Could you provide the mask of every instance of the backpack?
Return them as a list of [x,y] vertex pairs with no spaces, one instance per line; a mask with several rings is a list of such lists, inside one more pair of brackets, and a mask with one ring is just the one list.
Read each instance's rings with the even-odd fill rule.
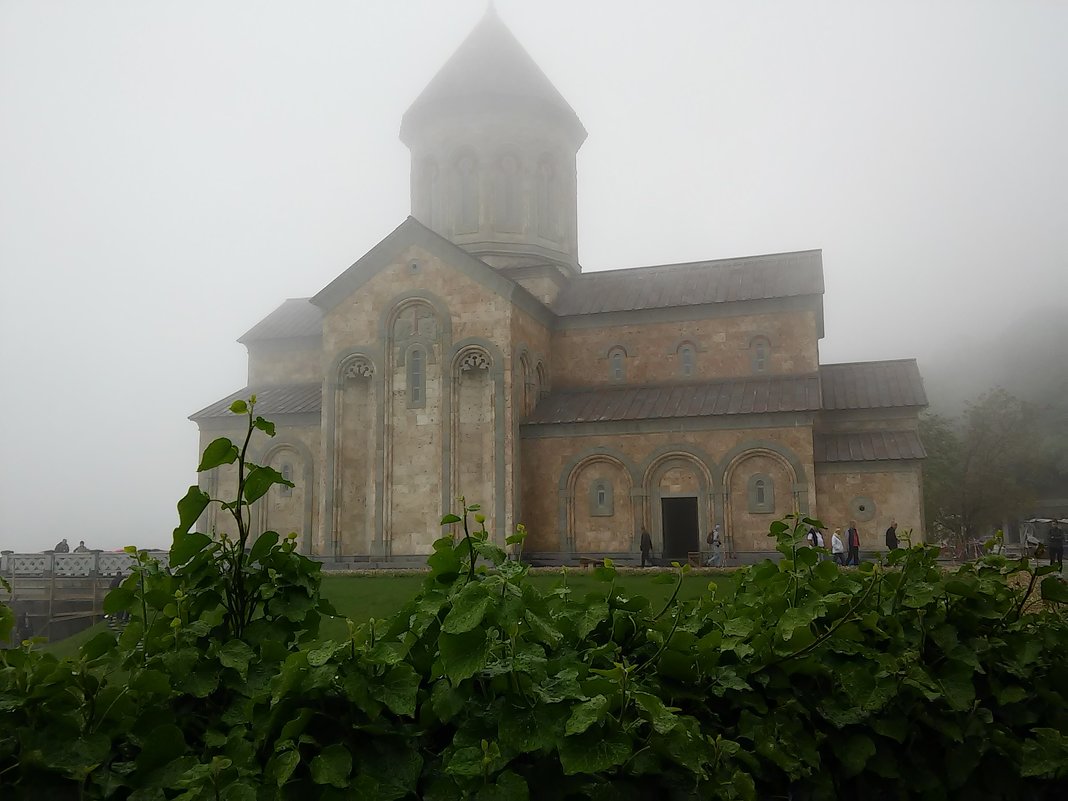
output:
[[706,542],[708,544],[712,544],[713,542],[713,531],[711,530],[707,533]]

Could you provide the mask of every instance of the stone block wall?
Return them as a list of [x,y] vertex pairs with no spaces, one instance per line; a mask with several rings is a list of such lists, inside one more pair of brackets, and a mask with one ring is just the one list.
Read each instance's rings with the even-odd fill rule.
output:
[[919,462],[903,462],[823,464],[816,464],[817,503],[814,512],[829,529],[840,528],[845,532],[850,520],[857,520],[863,551],[885,549],[884,533],[894,519],[898,522],[899,537],[907,530],[912,530],[914,543],[925,539],[924,522],[922,518],[922,468]]

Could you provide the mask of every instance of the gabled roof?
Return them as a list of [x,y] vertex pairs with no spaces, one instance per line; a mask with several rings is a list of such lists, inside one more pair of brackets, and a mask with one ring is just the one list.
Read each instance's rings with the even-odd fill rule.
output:
[[511,107],[518,105],[534,108],[559,117],[573,127],[580,140],[585,140],[586,132],[574,111],[499,17],[491,5],[481,20],[408,109],[402,120],[401,139],[407,141],[406,136],[412,126],[443,111],[462,113],[477,109]]
[[923,407],[928,403],[920,373],[915,359],[862,362],[825,365],[819,366],[825,410],[850,410],[907,407]]
[[245,387],[191,415],[189,419],[193,421],[210,418],[232,417],[240,419],[229,411],[230,405],[236,400],[247,400],[253,394],[257,395],[255,410],[257,414],[261,414],[269,419],[272,415],[321,413],[322,387],[320,383],[310,384],[280,385],[257,387]]
[[862,432],[830,433],[817,433],[814,437],[814,461],[822,463],[922,459],[926,457],[926,453],[916,431],[866,431]]
[[240,337],[237,341],[246,344],[252,341],[322,336],[322,311],[310,302],[310,298],[291,298],[286,300],[275,310]]
[[325,312],[329,312],[371,278],[394,261],[399,253],[411,245],[416,245],[436,256],[474,280],[512,302],[546,324],[551,324],[552,312],[527,290],[457,245],[428,228],[410,215],[405,221],[317,294],[309,301]]
[[602,387],[555,391],[540,401],[534,413],[525,423],[535,425],[544,424],[600,422],[780,412],[801,412],[816,411],[821,408],[819,376],[811,375],[752,377],[690,384],[626,387]]
[[786,253],[585,273],[577,277],[561,292],[553,309],[558,315],[565,316],[766,299],[823,294],[822,250],[808,250]]

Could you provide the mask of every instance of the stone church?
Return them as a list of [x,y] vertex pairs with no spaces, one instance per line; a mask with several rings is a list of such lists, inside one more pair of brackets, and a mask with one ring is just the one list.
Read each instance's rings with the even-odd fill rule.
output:
[[[256,505],[257,525],[299,535],[304,552],[329,560],[404,563],[422,559],[441,532],[438,521],[460,495],[480,504],[498,541],[523,522],[529,533],[524,556],[538,563],[565,562],[588,556],[634,559],[643,526],[651,533],[657,558],[682,559],[701,548],[709,528],[720,523],[728,556],[746,562],[772,550],[767,528],[774,519],[798,509],[836,527],[858,520],[865,550],[882,547],[882,533],[895,517],[902,528],[923,532],[921,473],[924,450],[917,434],[917,416],[927,401],[915,360],[820,364],[818,343],[824,334],[822,256],[817,250],[583,273],[577,251],[576,156],[587,134],[575,112],[491,9],[408,109],[399,134],[411,152],[411,216],[337,278],[309,298],[288,299],[238,340],[248,348],[248,386],[194,414],[203,446],[218,436],[240,434],[229,403],[256,393],[257,411],[277,424],[278,434],[253,455],[291,478],[296,488],[275,488]],[[200,476],[204,489],[232,493],[235,473],[218,470]],[[225,530],[227,516],[210,512],[200,522],[201,530]]]

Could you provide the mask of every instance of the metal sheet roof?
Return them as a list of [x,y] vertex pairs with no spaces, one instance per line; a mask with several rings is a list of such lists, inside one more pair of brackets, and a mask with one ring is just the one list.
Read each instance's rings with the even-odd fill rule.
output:
[[927,400],[921,375],[914,359],[879,361],[821,365],[820,370],[824,408],[828,410],[845,410],[927,406]]
[[926,457],[926,453],[916,431],[866,431],[864,432],[830,433],[819,433],[814,436],[814,462],[843,462],[922,459]]
[[542,399],[527,424],[538,424],[600,422],[778,412],[814,411],[820,409],[820,391],[818,375],[753,377],[703,383],[629,387],[604,387],[557,391]]
[[239,338],[238,342],[245,343],[261,340],[321,336],[323,315],[320,308],[312,304],[308,298],[291,298],[284,301],[281,305]]
[[586,273],[575,278],[561,293],[554,307],[556,314],[563,316],[756,300],[819,294],[823,293],[822,253],[819,249],[787,253]]
[[283,385],[260,387],[245,387],[191,415],[189,419],[193,420],[232,416],[229,407],[234,401],[240,399],[247,399],[254,393],[257,397],[255,412],[269,419],[271,415],[317,413],[321,411],[322,384]]

